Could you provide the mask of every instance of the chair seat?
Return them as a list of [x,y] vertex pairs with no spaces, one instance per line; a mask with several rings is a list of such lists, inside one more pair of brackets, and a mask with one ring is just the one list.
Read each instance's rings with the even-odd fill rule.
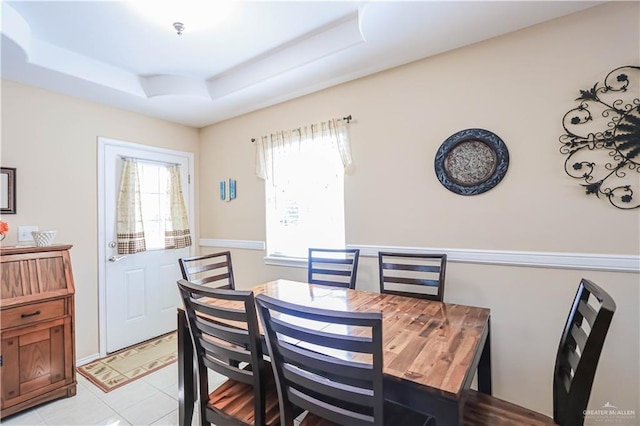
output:
[[468,391],[467,398],[464,410],[464,426],[547,426],[556,424],[552,419],[542,414],[508,402],[489,395],[471,390],[472,391]]
[[[239,420],[244,424],[249,425],[254,425],[255,421],[254,410],[254,391],[253,386],[233,380],[228,380],[209,394],[208,408],[209,408]],[[266,425],[275,425],[279,424],[279,414],[278,397],[274,379],[272,374],[268,374],[271,376],[265,385],[266,394],[265,399],[265,413]]]
[[[398,405],[390,403],[385,403],[384,418],[384,424],[391,426],[431,426],[436,424],[434,418],[420,414]],[[310,413],[309,412],[301,422],[299,426],[340,426],[332,422]]]

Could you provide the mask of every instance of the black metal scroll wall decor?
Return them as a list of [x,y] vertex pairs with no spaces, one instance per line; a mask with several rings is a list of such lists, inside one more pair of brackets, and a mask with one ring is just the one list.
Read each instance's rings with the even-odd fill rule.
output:
[[509,163],[509,152],[502,139],[492,132],[482,129],[467,129],[455,133],[444,141],[437,151],[434,163],[436,175],[443,186],[452,192],[462,195],[475,195],[483,193],[493,188],[503,179],[507,171]]
[[579,105],[566,113],[561,120],[565,132],[559,139],[562,145],[559,151],[567,156],[564,164],[565,172],[573,178],[581,180],[587,195],[602,196],[618,209],[635,209],[640,207],[640,198],[635,193],[640,185],[640,66],[622,66],[609,72],[602,83],[596,83],[592,88],[580,90]]

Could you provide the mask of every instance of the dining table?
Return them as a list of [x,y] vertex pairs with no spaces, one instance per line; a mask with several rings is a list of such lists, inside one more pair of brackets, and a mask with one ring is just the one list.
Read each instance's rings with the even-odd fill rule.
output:
[[[490,312],[488,308],[441,302],[426,299],[343,288],[280,279],[251,287],[254,295],[263,294],[282,300],[301,305],[348,312],[381,312],[383,316],[384,395],[386,400],[435,417],[439,425],[451,426],[462,425],[466,392],[470,387],[477,373],[477,390],[487,394],[492,394],[490,334]],[[196,371],[194,367],[194,349],[183,307],[178,309],[178,367],[179,425],[190,425],[197,396]],[[218,305],[231,302],[217,301],[212,303]]]

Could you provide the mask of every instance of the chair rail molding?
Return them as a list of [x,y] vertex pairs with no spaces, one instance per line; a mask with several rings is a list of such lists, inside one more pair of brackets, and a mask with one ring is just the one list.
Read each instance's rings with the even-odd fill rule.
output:
[[446,253],[450,262],[532,267],[605,271],[616,272],[629,272],[636,273],[640,272],[640,256],[615,254],[566,253],[548,252],[505,251],[495,250],[463,249],[415,247],[397,246],[383,246],[350,244],[346,247],[360,249],[361,256],[370,257],[378,257],[378,251],[436,253]]
[[[574,253],[492,250],[395,246],[348,244],[345,248],[354,249],[360,249],[360,255],[366,257],[377,257],[379,251],[399,252],[444,253],[448,254],[448,262],[547,268],[588,270],[618,272],[640,273],[640,256],[632,255],[612,254]],[[206,247],[231,248],[264,251],[267,244],[263,241],[227,239],[205,239],[199,239],[199,246]],[[282,257],[265,256],[265,263],[272,265],[307,268],[307,259]]]
[[232,248],[254,250],[260,250],[264,251],[266,249],[266,245],[264,241],[239,240],[233,239],[199,239],[199,246],[204,247],[209,247]]

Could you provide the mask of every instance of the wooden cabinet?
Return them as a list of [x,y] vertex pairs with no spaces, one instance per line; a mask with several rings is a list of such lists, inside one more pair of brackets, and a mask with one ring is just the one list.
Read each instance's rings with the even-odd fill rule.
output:
[[0,380],[1,388],[1,414],[2,418],[38,404],[62,397],[76,395],[74,317],[74,286],[69,251],[72,245],[57,245],[48,247],[0,247],[0,318],[1,352]]

